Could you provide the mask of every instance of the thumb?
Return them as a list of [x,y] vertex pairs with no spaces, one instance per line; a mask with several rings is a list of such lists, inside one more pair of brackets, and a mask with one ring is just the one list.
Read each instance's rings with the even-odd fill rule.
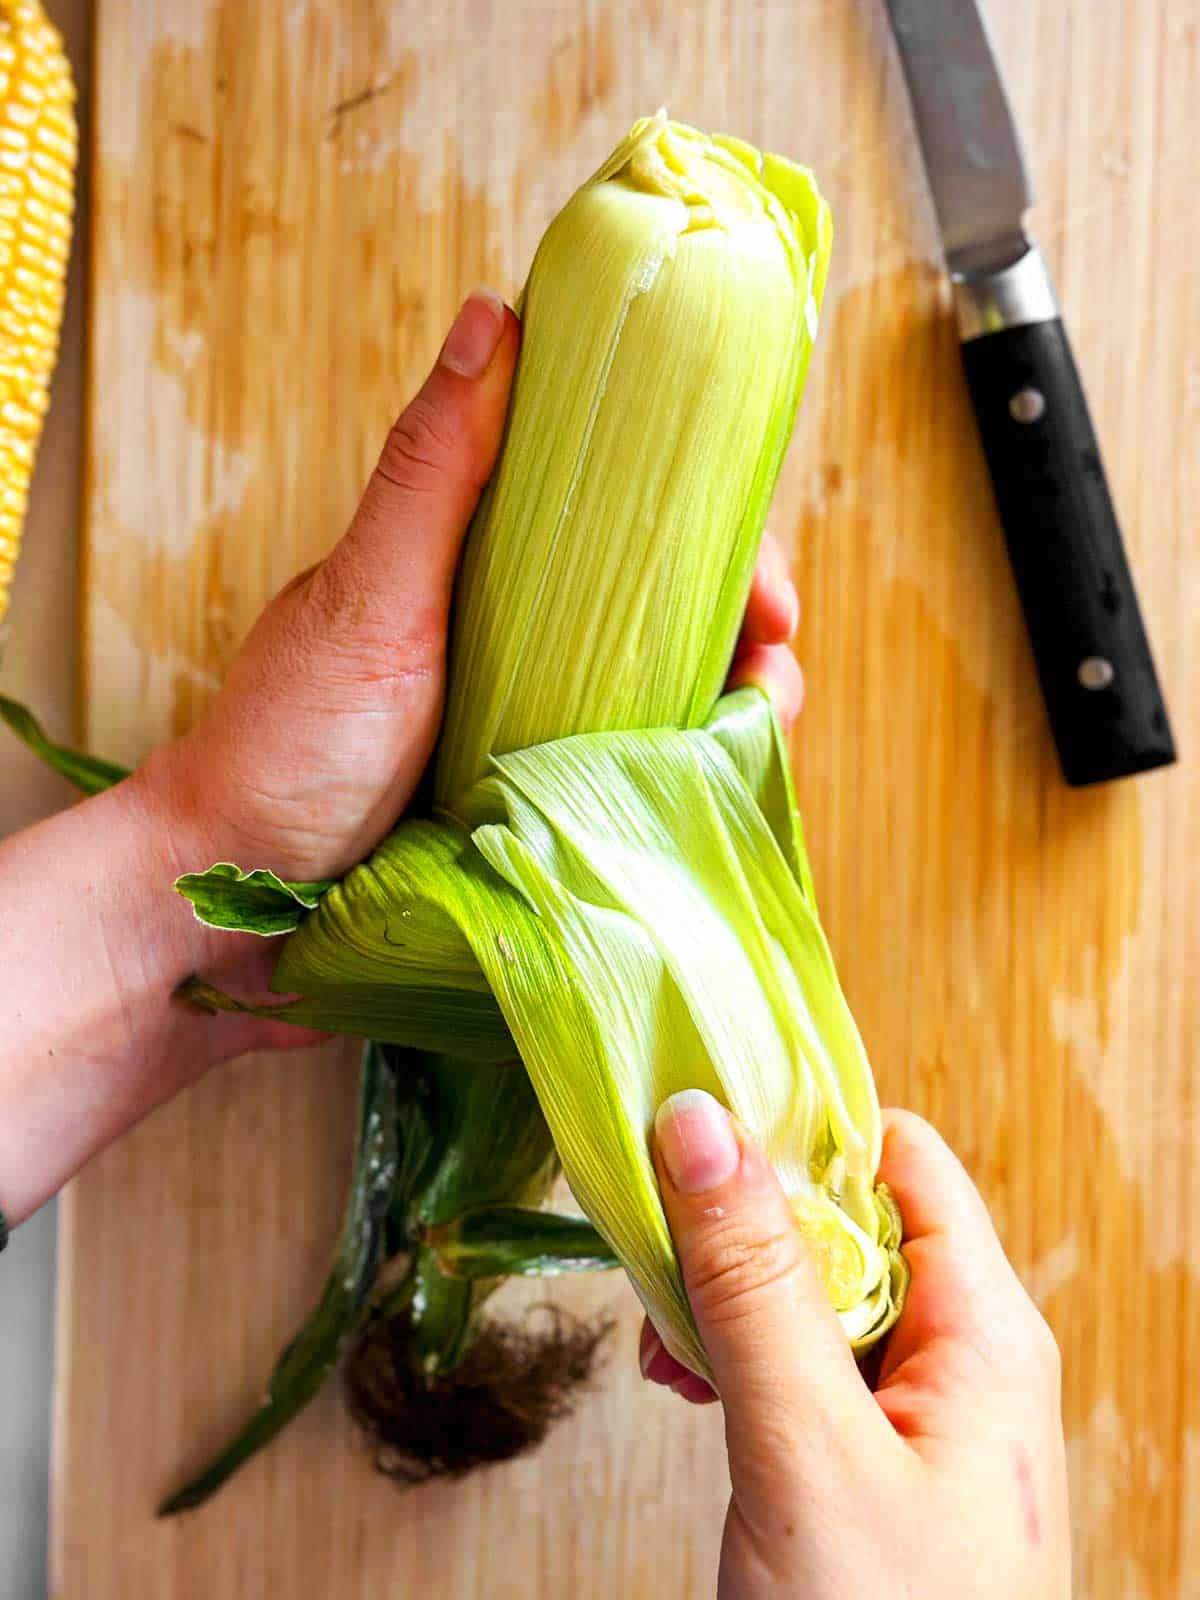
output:
[[286,587],[263,613],[232,665],[215,710],[180,748],[190,797],[216,786],[208,813],[243,817],[247,850],[271,852],[271,864],[303,879],[340,875],[376,844],[410,798],[433,749],[441,719],[449,611],[458,555],[472,514],[499,452],[519,342],[519,322],[496,295],[479,290],[466,300],[422,389],[395,424],[348,530],[326,559]]
[[440,663],[456,565],[468,523],[498,454],[519,341],[519,323],[513,312],[489,289],[472,292],[459,311],[427,381],[394,424],[347,533],[312,579],[324,591],[327,612],[347,611],[356,629],[377,614],[394,651],[398,644],[417,668]]
[[796,1483],[798,1472],[809,1489],[828,1477],[831,1456],[843,1460],[849,1442],[856,1452],[878,1447],[888,1430],[856,1368],[849,1345],[818,1276],[778,1177],[746,1132],[712,1096],[698,1089],[672,1095],[660,1108],[655,1122],[656,1158],[664,1207],[681,1263],[686,1289],[724,1407],[734,1489],[752,1495],[760,1488],[776,1498],[781,1480]]

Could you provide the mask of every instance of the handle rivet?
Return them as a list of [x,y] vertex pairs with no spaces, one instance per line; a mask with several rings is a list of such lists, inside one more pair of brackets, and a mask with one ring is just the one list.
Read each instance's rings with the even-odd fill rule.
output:
[[1109,687],[1114,680],[1115,672],[1111,662],[1102,657],[1091,656],[1081,661],[1077,670],[1078,681],[1086,690],[1099,690]]
[[1008,410],[1013,420],[1022,424],[1028,424],[1038,421],[1043,415],[1046,409],[1045,397],[1041,391],[1033,387],[1024,387],[1016,392],[1010,399]]

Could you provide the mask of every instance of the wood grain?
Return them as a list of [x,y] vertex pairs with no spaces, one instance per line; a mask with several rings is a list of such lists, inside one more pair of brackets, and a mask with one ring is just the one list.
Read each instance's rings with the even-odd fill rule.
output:
[[[393,411],[418,381],[461,294],[480,278],[514,290],[548,216],[639,113],[657,106],[812,161],[833,203],[839,233],[828,315],[773,522],[795,548],[811,699],[797,744],[797,774],[830,934],[886,1097],[932,1115],[967,1160],[1063,1346],[1079,1596],[1094,1600],[1182,1600],[1200,1590],[1200,1294],[1188,1223],[1200,1210],[1197,1107],[1200,795],[1190,738],[1200,719],[1194,509],[1200,497],[1200,258],[1195,245],[1200,29],[1192,0],[1012,0],[991,10],[1043,197],[1036,216],[1076,341],[1185,759],[1176,770],[1092,794],[1059,784],[964,389],[900,87],[875,0],[495,3],[331,0],[99,0],[85,649],[89,735],[107,754],[128,759],[195,718],[263,600],[338,535]],[[427,1593],[452,1599],[709,1594],[726,1486],[718,1419],[644,1393],[633,1372],[634,1307],[615,1279],[555,1292],[575,1305],[619,1304],[622,1332],[599,1390],[533,1459],[400,1498],[376,1478],[330,1393],[206,1511],[164,1527],[150,1521],[154,1501],[240,1417],[319,1282],[335,1228],[349,1125],[350,1076],[337,1047],[302,1062],[247,1062],[211,1078],[97,1163],[70,1192],[63,1264],[53,1559],[59,1600]]]

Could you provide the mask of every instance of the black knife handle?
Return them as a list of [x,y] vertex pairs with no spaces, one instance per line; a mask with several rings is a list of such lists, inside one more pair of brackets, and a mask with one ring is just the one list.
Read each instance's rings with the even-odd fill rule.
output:
[[988,332],[964,341],[962,348],[966,376],[1064,777],[1073,787],[1101,782],[1171,763],[1176,758],[1172,735],[1087,404],[1062,320],[1057,318]]

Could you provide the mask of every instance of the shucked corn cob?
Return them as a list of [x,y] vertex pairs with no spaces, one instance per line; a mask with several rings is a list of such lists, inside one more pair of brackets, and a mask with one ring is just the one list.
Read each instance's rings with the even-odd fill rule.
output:
[[0,623],[4,621],[21,538],[36,450],[49,400],[49,385],[57,354],[72,230],[74,170],[77,144],[73,82],[58,30],[46,19],[38,0],[0,0]]

